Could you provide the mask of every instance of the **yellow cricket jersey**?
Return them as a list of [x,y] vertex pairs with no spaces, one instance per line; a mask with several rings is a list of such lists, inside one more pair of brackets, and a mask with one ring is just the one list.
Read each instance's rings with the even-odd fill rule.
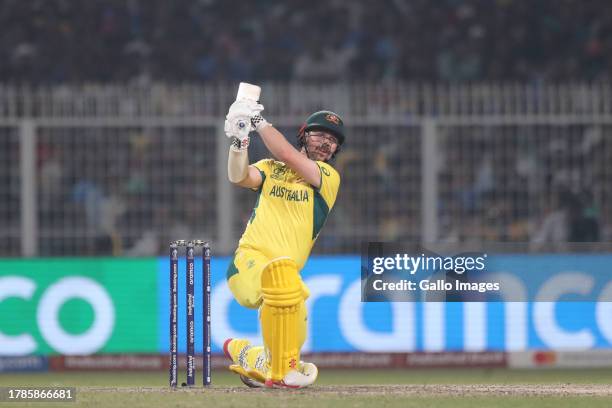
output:
[[304,266],[316,239],[327,217],[335,202],[340,183],[340,177],[337,171],[325,162],[317,161],[321,174],[321,185],[317,190],[305,181],[294,171],[282,162],[271,159],[263,159],[253,165],[259,169],[263,180],[256,203],[246,229],[239,242],[240,247],[258,250],[270,259],[285,256],[291,257],[297,264],[300,270]]

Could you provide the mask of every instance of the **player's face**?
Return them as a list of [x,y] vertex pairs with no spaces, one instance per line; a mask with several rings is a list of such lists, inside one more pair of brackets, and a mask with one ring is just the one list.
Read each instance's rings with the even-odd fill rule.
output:
[[336,137],[329,133],[324,131],[320,131],[310,131],[306,132],[306,142],[308,155],[311,160],[326,161],[330,159],[338,147],[338,141]]

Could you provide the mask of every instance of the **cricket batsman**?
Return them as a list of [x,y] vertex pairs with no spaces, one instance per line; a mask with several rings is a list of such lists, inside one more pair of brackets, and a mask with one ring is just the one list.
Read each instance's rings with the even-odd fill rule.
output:
[[[301,279],[300,273],[335,201],[340,183],[340,175],[329,163],[338,152],[345,139],[343,122],[337,114],[329,111],[319,111],[309,116],[297,135],[297,149],[271,124],[262,117],[263,106],[258,103],[260,88],[249,84],[241,84],[236,101],[230,106],[225,123],[225,133],[232,140],[228,160],[228,177],[233,184],[256,191],[258,195],[252,213],[227,272],[228,285],[238,303],[244,307],[258,309],[264,346],[257,347],[242,339],[227,339],[224,344],[224,352],[233,362],[229,369],[238,374],[245,384],[252,387],[301,388],[314,384],[318,372],[315,364],[300,361],[300,351],[306,337],[307,319],[305,301],[309,296],[309,290]],[[256,130],[273,157],[250,164],[248,156],[249,133]]]

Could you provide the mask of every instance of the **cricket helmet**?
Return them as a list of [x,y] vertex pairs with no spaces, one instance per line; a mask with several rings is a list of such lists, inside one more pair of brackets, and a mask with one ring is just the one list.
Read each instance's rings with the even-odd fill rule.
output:
[[303,138],[306,131],[313,130],[324,130],[334,135],[338,140],[338,147],[344,143],[345,138],[343,122],[339,115],[333,112],[324,110],[311,114],[301,128],[298,135],[299,143],[304,144]]

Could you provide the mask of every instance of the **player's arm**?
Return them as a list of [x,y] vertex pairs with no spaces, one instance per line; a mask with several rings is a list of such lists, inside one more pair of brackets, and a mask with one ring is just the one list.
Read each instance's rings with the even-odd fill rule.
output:
[[310,159],[298,151],[294,146],[290,144],[281,132],[271,125],[266,123],[268,126],[257,126],[257,130],[264,143],[270,152],[276,159],[281,161],[300,175],[304,180],[315,188],[319,188],[321,184],[321,176],[320,169],[316,162]]
[[250,142],[249,133],[251,129],[251,117],[262,110],[264,106],[258,105],[255,101],[237,100],[231,106],[226,117],[224,132],[231,140],[228,157],[228,178],[233,184],[247,188],[258,189],[264,181],[258,168],[249,164],[248,149]]
[[236,185],[247,188],[255,189],[260,187],[263,181],[260,171],[254,166],[249,164],[248,151],[245,149],[236,149],[234,145],[232,145],[229,150],[228,163],[228,177],[231,182]]

